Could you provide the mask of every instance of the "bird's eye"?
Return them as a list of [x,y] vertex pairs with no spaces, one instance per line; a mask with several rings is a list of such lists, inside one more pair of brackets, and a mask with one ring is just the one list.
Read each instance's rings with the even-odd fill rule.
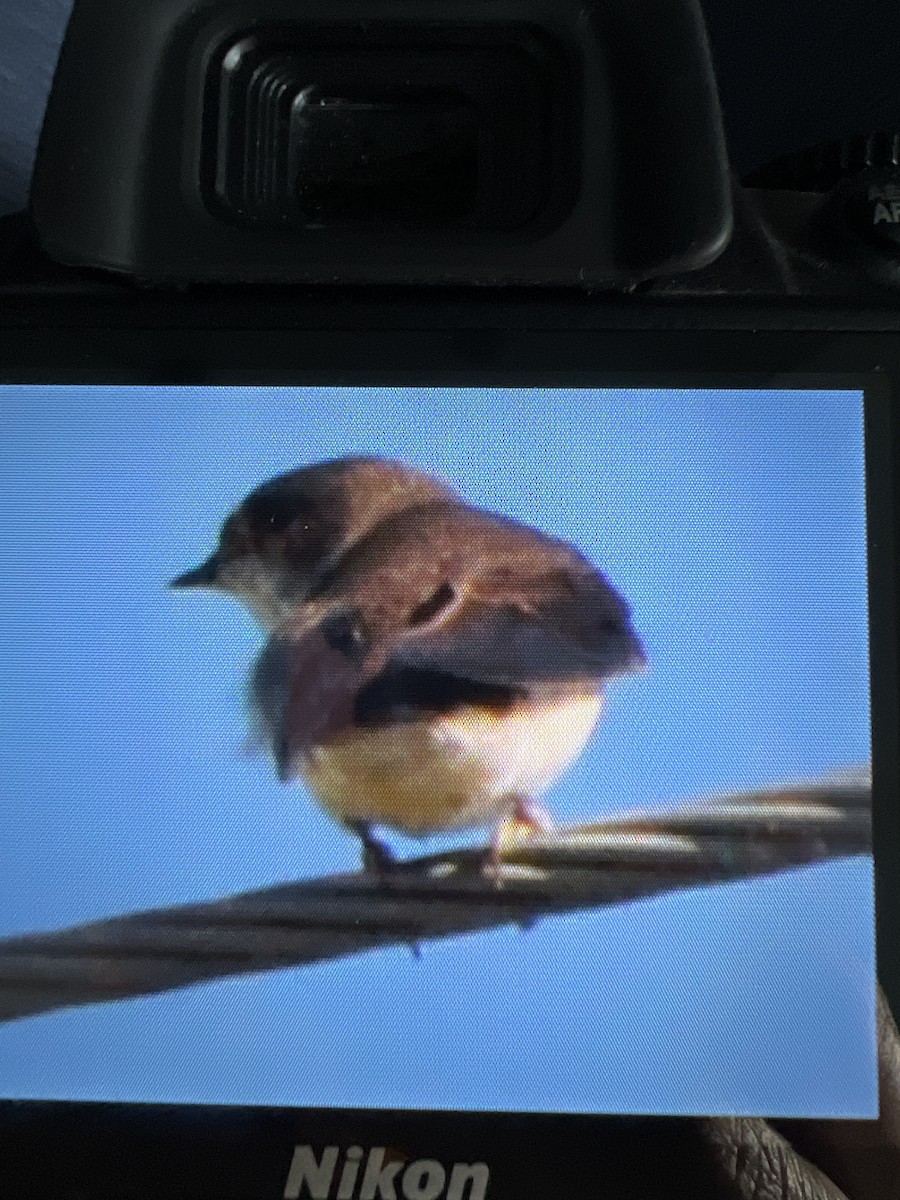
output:
[[262,493],[248,501],[245,507],[250,523],[259,530],[264,530],[267,535],[273,533],[282,534],[304,516],[304,503],[302,498],[294,494]]

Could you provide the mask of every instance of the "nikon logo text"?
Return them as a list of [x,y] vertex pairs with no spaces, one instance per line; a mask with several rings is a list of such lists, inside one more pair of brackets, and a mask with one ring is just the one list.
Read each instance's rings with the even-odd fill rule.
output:
[[384,1147],[373,1147],[367,1153],[358,1146],[351,1146],[343,1155],[337,1146],[324,1147],[319,1157],[311,1146],[296,1146],[284,1192],[284,1200],[485,1200],[491,1172],[485,1163],[455,1163],[448,1167],[433,1159],[408,1160]]

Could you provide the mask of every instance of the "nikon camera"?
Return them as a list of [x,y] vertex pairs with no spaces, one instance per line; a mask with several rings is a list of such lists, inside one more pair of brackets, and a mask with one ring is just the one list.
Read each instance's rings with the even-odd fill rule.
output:
[[716,1197],[722,1177],[700,1117],[859,1122],[861,1154],[878,1114],[877,988],[900,1009],[896,521],[897,394],[900,387],[900,137],[885,131],[801,152],[740,182],[730,168],[710,48],[695,0],[76,0],[45,119],[28,213],[0,221],[0,373],[4,804],[0,813],[0,1173],[3,1195],[101,1200],[546,1200],[550,1197]]

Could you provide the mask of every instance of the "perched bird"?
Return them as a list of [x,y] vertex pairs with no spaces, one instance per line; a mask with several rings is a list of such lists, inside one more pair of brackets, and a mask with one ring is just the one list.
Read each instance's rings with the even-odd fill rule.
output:
[[502,823],[544,824],[537,802],[584,748],[600,716],[607,680],[643,667],[644,653],[624,600],[600,571],[572,546],[508,518],[471,507],[448,483],[408,466],[371,457],[316,464],[270,481],[252,493],[225,522],[217,550],[202,566],[173,581],[175,587],[212,587],[233,595],[254,612],[270,634],[251,679],[251,706],[284,781],[303,776],[325,809],[362,839],[366,864],[386,870],[393,858],[373,830],[381,825],[414,836],[475,827],[493,827],[495,857]]

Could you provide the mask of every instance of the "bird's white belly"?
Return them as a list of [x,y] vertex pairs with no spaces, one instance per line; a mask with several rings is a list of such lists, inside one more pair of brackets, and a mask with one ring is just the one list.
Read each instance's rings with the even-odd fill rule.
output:
[[514,798],[538,799],[582,752],[599,718],[603,699],[591,693],[572,697],[530,702],[503,714],[486,708],[468,707],[432,720],[380,728],[358,729],[311,753],[305,769],[306,779],[325,808],[341,821],[363,821],[390,827],[415,835],[491,824],[507,813]]

